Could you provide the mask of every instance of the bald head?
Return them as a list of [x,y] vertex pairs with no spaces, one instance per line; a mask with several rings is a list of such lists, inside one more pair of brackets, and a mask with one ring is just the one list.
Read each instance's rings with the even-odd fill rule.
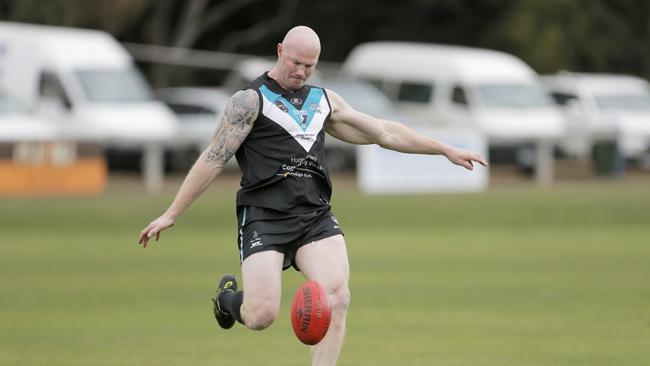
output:
[[296,26],[288,31],[282,42],[283,48],[298,49],[307,52],[316,53],[316,55],[320,55],[320,39],[314,30],[306,26]]
[[278,61],[275,67],[267,74],[274,79],[284,88],[291,91],[299,89],[303,86],[314,70],[320,54],[320,41],[318,36],[315,31],[308,27],[304,26],[296,26],[287,32],[282,42],[277,45]]

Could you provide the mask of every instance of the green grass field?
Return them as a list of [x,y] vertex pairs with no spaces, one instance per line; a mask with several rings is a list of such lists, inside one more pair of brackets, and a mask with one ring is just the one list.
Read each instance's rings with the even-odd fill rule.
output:
[[[561,185],[544,192],[528,186],[492,189],[482,194],[395,196],[367,197],[346,186],[335,191],[334,210],[346,233],[350,256],[352,301],[348,319],[348,333],[339,365],[438,365],[453,366],[594,365],[631,366],[650,365],[650,188],[645,184],[598,183]],[[284,272],[283,310],[271,328],[259,333],[238,326],[229,331],[220,330],[212,319],[210,298],[222,273],[239,273],[234,208],[234,187],[217,184],[197,202],[159,242],[144,250],[136,244],[139,230],[167,206],[174,192],[151,198],[136,192],[119,192],[97,198],[0,198],[0,365],[308,365],[309,350],[293,336],[288,310],[294,290],[302,280],[297,271]]]

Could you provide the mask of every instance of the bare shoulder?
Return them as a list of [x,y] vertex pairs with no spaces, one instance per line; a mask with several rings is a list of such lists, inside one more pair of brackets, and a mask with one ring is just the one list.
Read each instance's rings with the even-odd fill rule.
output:
[[236,92],[229,100],[224,111],[224,118],[226,123],[244,124],[253,122],[257,116],[259,109],[259,105],[260,101],[257,92],[251,89],[247,89]]
[[259,105],[260,101],[257,92],[250,89],[236,92],[229,100],[214,135],[211,143],[206,150],[205,155],[205,161],[216,166],[222,166],[232,157],[251,131],[259,112]]
[[332,110],[332,119],[338,120],[342,112],[349,110],[351,108],[340,95],[329,89],[325,89],[327,93],[331,106]]
[[334,109],[339,106],[343,100],[342,97],[330,89],[325,89],[329,100],[332,105],[333,110]]

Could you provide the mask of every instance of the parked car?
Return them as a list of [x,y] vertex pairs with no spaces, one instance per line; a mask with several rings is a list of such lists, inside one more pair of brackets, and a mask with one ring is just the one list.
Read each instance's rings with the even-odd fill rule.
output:
[[[140,73],[128,52],[109,33],[93,30],[4,22],[0,22],[0,88],[10,90],[23,100],[31,110],[61,122],[62,133],[70,139],[99,141],[108,147],[109,164],[127,163],[131,152],[145,152],[149,166],[143,170],[148,181],[159,186],[162,174],[159,144],[172,138],[176,131],[176,118],[169,108],[153,98],[152,90]],[[138,156],[134,163],[136,167],[141,164]]]
[[167,105],[176,115],[179,121],[178,132],[173,141],[166,143],[165,155],[168,168],[175,170],[188,170],[199,155],[209,144],[219,123],[221,115],[229,98],[230,94],[220,88],[200,87],[174,87],[155,90],[156,97]]
[[638,77],[627,75],[580,73],[562,72],[557,74],[543,76],[542,81],[564,113],[568,122],[568,133],[561,145],[568,154],[583,158],[590,158],[596,144],[609,141],[616,142],[618,152],[623,158],[634,161],[647,162],[650,157],[650,84],[645,80]]
[[545,92],[535,72],[521,60],[509,54],[492,50],[455,46],[401,42],[374,42],[360,45],[353,49],[343,65],[342,72],[346,76],[368,81],[378,86],[404,110],[433,125],[473,126],[484,131],[492,143],[501,144],[526,142],[542,138],[558,138],[564,133],[564,124],[561,115]]
[[520,164],[544,165],[546,173],[552,171],[552,144],[565,133],[564,119],[542,87],[535,72],[521,60],[512,55],[492,50],[446,45],[400,42],[373,42],[359,45],[353,49],[343,64],[342,75],[370,82],[377,86],[398,104],[399,110],[435,127],[449,128],[462,127],[478,130],[487,136],[491,151],[495,148],[527,147],[531,144],[538,147],[537,159],[533,161],[520,160]]

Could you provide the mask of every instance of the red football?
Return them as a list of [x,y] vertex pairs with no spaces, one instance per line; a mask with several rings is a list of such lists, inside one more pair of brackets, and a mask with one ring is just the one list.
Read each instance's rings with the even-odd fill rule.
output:
[[314,345],[321,341],[326,334],[329,328],[331,317],[331,311],[325,290],[317,281],[308,281],[298,288],[293,300],[291,312],[291,316],[293,329],[298,339],[305,344],[310,345]]

